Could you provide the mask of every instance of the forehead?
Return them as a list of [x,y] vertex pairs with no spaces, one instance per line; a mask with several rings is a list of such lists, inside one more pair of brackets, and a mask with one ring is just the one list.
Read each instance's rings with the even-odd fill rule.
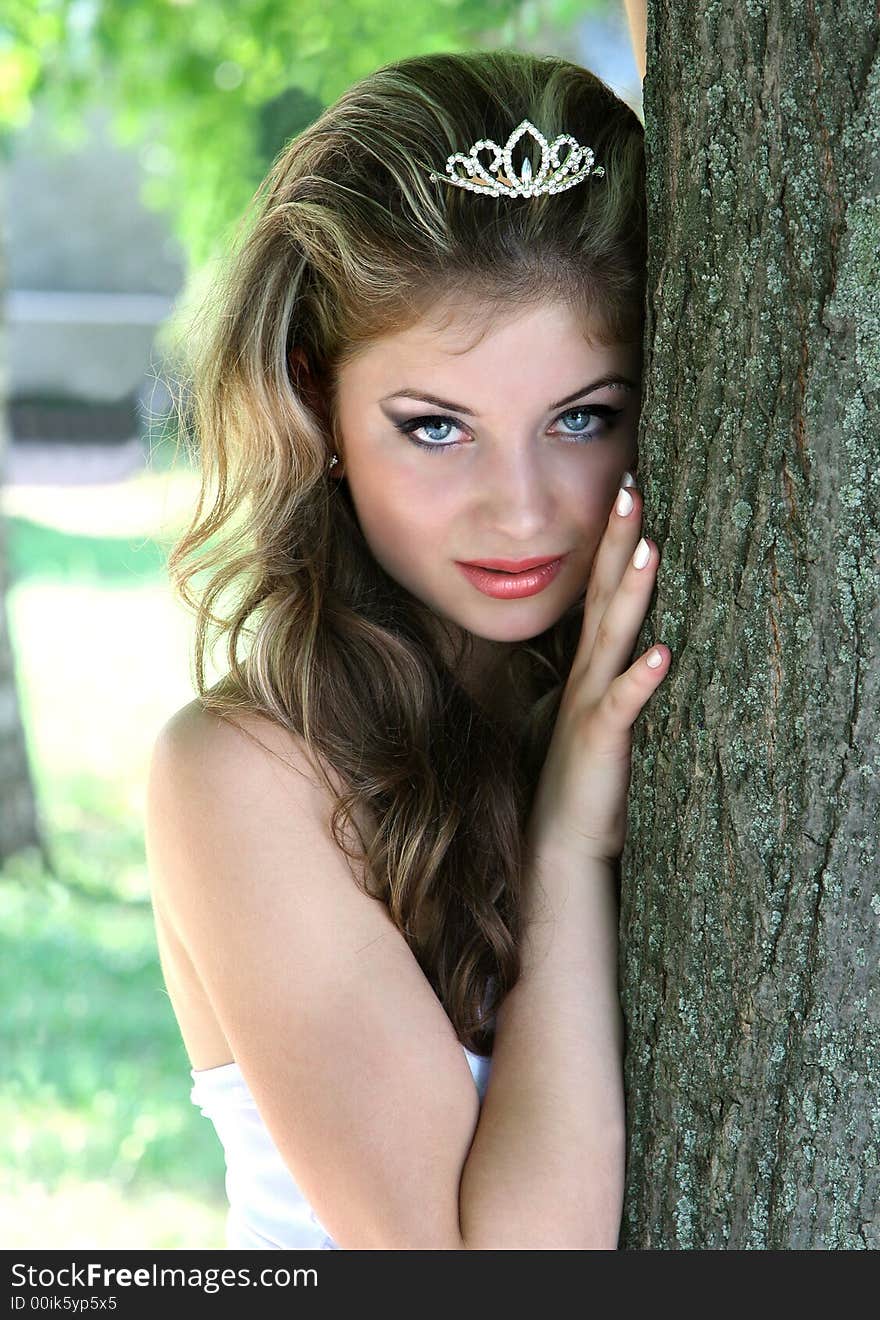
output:
[[484,306],[439,304],[402,329],[382,336],[363,346],[340,368],[339,383],[341,387],[396,388],[413,383],[409,377],[454,380],[471,379],[476,382],[488,375],[520,380],[551,375],[554,381],[564,379],[585,366],[637,370],[640,344],[603,343],[600,329],[564,302],[545,302],[522,309],[494,312]]

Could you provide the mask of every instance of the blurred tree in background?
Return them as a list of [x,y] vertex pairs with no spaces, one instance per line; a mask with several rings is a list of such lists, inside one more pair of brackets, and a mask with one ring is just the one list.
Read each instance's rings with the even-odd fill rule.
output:
[[121,143],[152,143],[148,164],[152,173],[143,201],[166,212],[195,269],[225,246],[234,225],[280,149],[351,83],[391,60],[442,49],[519,45],[543,29],[551,33],[590,13],[609,9],[608,0],[417,0],[392,9],[379,0],[128,0],[7,0],[7,15],[0,28],[0,131],[26,122],[31,102],[38,97],[54,117],[60,132],[76,141],[84,106],[96,100],[111,109]]
[[[40,848],[47,868],[49,860],[36,818],[36,805],[21,718],[6,605],[7,581],[6,529],[0,518],[0,714],[0,862],[33,844]],[[60,15],[44,15],[21,0],[10,0],[6,23],[0,23],[0,151],[6,147],[9,129],[23,122],[29,114],[31,89],[36,85],[40,70],[40,51],[52,47],[60,28]],[[0,483],[4,473],[7,438],[5,348],[5,304],[0,310]],[[5,254],[0,243],[0,291],[6,287]]]

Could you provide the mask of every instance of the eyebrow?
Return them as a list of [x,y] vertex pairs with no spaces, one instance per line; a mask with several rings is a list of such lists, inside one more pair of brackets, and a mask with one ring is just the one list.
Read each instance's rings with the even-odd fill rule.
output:
[[[616,385],[631,391],[638,389],[636,383],[622,375],[608,374],[579,389],[562,399],[550,405],[550,411],[559,408],[600,388]],[[415,389],[411,387],[404,387],[384,397],[379,402],[384,402],[393,398],[402,397],[430,403],[441,408],[479,418],[480,414],[464,406]]]

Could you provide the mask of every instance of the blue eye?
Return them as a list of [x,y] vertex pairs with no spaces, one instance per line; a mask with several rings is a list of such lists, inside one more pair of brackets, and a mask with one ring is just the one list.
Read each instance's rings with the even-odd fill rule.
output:
[[443,439],[426,442],[415,438],[414,432],[418,430],[428,430],[451,426],[455,429],[459,429],[453,418],[439,415],[431,415],[413,418],[407,421],[394,423],[398,430],[407,436],[412,443],[425,450],[434,451],[456,447],[456,445]]
[[[459,443],[443,438],[425,441],[416,438],[415,432],[422,430],[430,431],[444,428],[456,430],[462,429],[453,417],[433,414],[413,418],[403,422],[394,422],[395,427],[414,444],[421,448],[432,452],[460,447]],[[603,424],[600,429],[589,431],[583,428],[572,428],[550,433],[569,437],[576,443],[585,444],[601,438],[614,428],[614,420],[624,410],[604,405],[583,406],[567,409],[556,421],[577,416],[587,419],[595,417],[601,420]]]
[[558,420],[578,416],[588,419],[592,417],[597,417],[602,420],[604,424],[600,429],[587,432],[584,427],[576,428],[561,433],[573,436],[584,435],[588,441],[599,438],[613,428],[613,418],[617,417],[622,410],[602,405],[594,405],[590,407],[583,405],[568,410],[560,415]]

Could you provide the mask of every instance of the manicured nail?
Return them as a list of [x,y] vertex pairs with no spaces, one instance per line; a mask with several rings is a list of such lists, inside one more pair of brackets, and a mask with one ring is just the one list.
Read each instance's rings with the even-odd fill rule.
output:
[[621,488],[617,499],[616,508],[617,513],[621,516],[625,516],[629,514],[633,507],[633,500],[626,489]]
[[649,561],[650,557],[650,548],[644,538],[641,538],[634,552],[632,562],[636,569],[641,569],[645,567]]
[[654,649],[646,656],[646,663],[649,667],[654,668],[659,667],[662,663],[663,658],[661,653],[658,650]]
[[631,473],[628,470],[624,475],[621,482],[621,487],[628,487],[637,485],[635,479]]

